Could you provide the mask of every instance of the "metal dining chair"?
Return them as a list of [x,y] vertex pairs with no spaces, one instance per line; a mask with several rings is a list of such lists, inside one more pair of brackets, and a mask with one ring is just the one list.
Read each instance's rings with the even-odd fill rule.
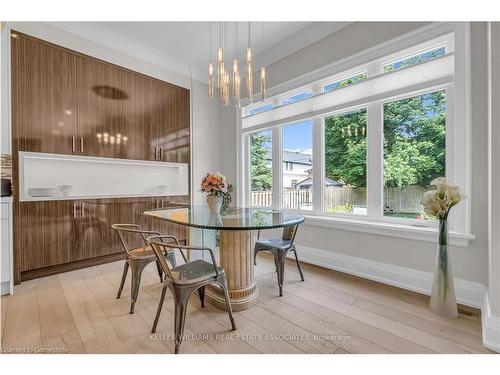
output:
[[268,251],[273,254],[277,275],[279,290],[279,296],[283,296],[283,285],[285,261],[286,257],[289,252],[293,252],[294,254],[299,273],[302,281],[304,281],[304,277],[299,262],[296,248],[294,244],[295,237],[299,224],[283,228],[282,237],[278,239],[260,240],[260,230],[258,233],[258,238],[255,244],[254,251],[254,264],[257,265],[256,258],[259,251]]
[[[147,242],[151,245],[156,255],[160,265],[165,275],[162,291],[151,333],[155,333],[161,312],[163,303],[165,297],[166,289],[169,288],[173,296],[175,309],[174,318],[175,354],[177,354],[181,345],[185,322],[188,302],[192,293],[198,290],[202,308],[204,307],[205,286],[215,284],[222,288],[225,297],[226,307],[233,331],[237,329],[233,318],[224,269],[217,265],[212,249],[206,247],[190,246],[180,245],[174,236],[163,235],[147,237]],[[182,265],[170,267],[163,256],[164,252],[178,249],[184,260],[187,260],[183,250],[192,251],[205,251],[209,252],[212,262],[212,264],[203,260],[185,261]],[[163,240],[169,240],[174,242],[166,242]]]
[[[126,258],[121,281],[116,298],[119,299],[121,295],[128,272],[130,266],[132,275],[131,288],[131,299],[130,314],[133,314],[138,295],[142,273],[145,267],[151,262],[156,261],[157,270],[160,278],[160,282],[163,282],[162,271],[161,267],[152,248],[146,241],[148,236],[161,234],[156,231],[152,231],[142,230],[140,226],[135,224],[112,224],[111,226],[117,233],[121,243],[126,253]],[[140,236],[145,246],[136,248],[130,247],[126,237],[126,232],[131,236]],[[175,266],[175,253],[172,251],[166,255],[169,261]]]

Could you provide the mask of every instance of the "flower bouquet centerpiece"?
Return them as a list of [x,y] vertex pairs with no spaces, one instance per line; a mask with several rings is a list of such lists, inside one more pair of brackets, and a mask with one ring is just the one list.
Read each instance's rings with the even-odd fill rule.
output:
[[436,218],[439,222],[438,229],[438,242],[436,258],[436,267],[433,282],[430,304],[431,310],[437,314],[449,318],[456,318],[458,314],[452,271],[448,251],[448,218],[451,208],[460,202],[461,196],[458,186],[453,185],[447,181],[444,177],[439,177],[432,181],[431,185],[437,188],[426,192],[425,191],[422,203],[423,204],[425,213]]
[[226,182],[226,177],[222,173],[218,172],[207,173],[207,174],[203,179],[199,191],[207,194],[207,203],[209,208],[212,213],[218,214],[224,206],[228,206],[231,201],[232,186]]

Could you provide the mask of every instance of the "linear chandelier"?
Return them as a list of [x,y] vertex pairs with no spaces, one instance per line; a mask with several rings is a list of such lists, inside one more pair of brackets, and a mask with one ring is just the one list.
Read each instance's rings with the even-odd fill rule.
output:
[[[232,96],[235,106],[240,107],[241,93],[241,80],[239,66],[239,26],[237,22],[234,22],[233,31],[234,52],[232,68],[232,75],[231,79],[225,63],[225,53],[229,51],[227,34],[228,24],[225,22],[218,22],[218,28],[219,36],[217,52],[217,68],[215,72],[212,56],[213,26],[210,21],[210,43],[208,71],[208,95],[210,99],[214,98],[216,89],[218,89],[220,101],[223,106],[228,106],[230,102],[230,96]],[[251,22],[248,22],[248,35],[246,53],[246,61],[245,80],[248,100],[251,104],[253,101],[253,60],[251,42]],[[266,71],[264,65],[260,69],[260,100],[264,102],[266,93]],[[264,39],[264,25],[262,22],[262,42]],[[217,72],[217,77],[214,76]]]

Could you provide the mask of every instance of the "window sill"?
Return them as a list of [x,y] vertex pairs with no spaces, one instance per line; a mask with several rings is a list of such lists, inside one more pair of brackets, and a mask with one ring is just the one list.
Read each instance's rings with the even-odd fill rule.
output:
[[[412,225],[369,221],[369,220],[345,218],[308,215],[303,215],[306,219],[304,224],[311,226],[350,231],[383,236],[435,243],[437,239],[437,232],[436,228],[423,226]],[[470,241],[475,239],[475,235],[449,231],[449,242],[451,246],[468,247]]]

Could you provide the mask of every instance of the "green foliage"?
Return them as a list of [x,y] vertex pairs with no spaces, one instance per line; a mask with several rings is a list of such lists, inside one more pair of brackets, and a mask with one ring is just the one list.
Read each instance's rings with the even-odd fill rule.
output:
[[326,176],[353,186],[366,187],[366,110],[360,110],[330,117],[325,120],[325,156]]
[[[445,121],[446,103],[444,90],[432,93],[388,103],[384,105],[384,182],[387,187],[400,187],[414,184],[426,186],[436,177],[445,175]],[[349,185],[360,187],[366,187],[366,110],[356,111],[333,116],[325,120],[325,156],[326,176],[343,182]]]
[[340,205],[333,208],[328,211],[331,213],[352,213],[353,209],[353,206],[349,204],[345,204],[347,205]]
[[366,73],[362,73],[355,76],[350,77],[327,85],[325,86],[326,91],[330,91],[336,89],[348,86],[354,83],[367,79],[367,75]]
[[267,146],[271,141],[271,137],[264,133],[255,133],[250,136],[251,152],[251,185],[252,191],[270,190],[272,186],[272,172],[270,167],[268,166],[266,158],[268,150]]
[[445,120],[446,104],[444,90],[432,93],[388,103],[384,107],[384,182],[387,187],[401,187],[405,185],[416,184],[427,187],[434,178],[445,175],[445,135],[446,131]]
[[404,59],[395,63],[389,64],[383,67],[384,72],[391,72],[409,66],[433,59],[433,58],[441,56],[445,53],[444,47],[442,47],[437,49]]

